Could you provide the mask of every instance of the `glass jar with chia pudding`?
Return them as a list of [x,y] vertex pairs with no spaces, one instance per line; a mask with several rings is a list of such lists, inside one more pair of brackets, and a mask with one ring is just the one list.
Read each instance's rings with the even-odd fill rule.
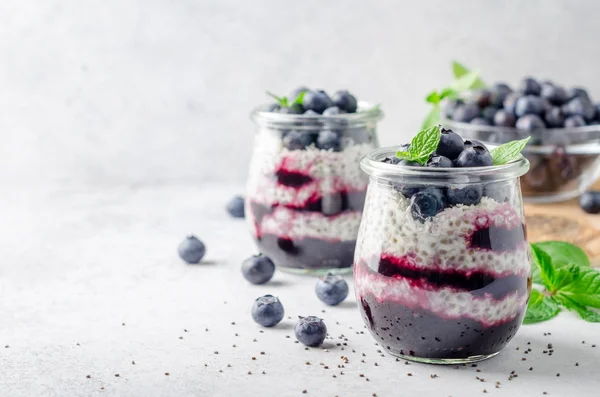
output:
[[304,100],[289,104],[281,103],[255,109],[251,115],[257,127],[247,186],[246,213],[247,222],[261,252],[270,257],[281,270],[297,273],[319,274],[351,272],[356,239],[369,178],[360,171],[359,162],[362,157],[378,146],[376,125],[383,115],[377,106],[357,101],[346,91],[339,92],[330,98],[324,92],[307,90]]
[[[364,320],[376,340],[392,354],[410,360],[434,363],[467,363],[489,358],[498,353],[516,333],[524,316],[531,287],[531,253],[527,241],[519,179],[529,168],[528,160],[519,155],[503,165],[493,165],[488,148],[476,141],[463,141],[458,135],[442,128],[442,137],[436,151],[421,163],[396,159],[396,152],[407,152],[407,146],[374,150],[362,160],[361,166],[370,179],[355,255],[354,276],[357,301]],[[451,141],[458,146],[454,151],[442,147]]]

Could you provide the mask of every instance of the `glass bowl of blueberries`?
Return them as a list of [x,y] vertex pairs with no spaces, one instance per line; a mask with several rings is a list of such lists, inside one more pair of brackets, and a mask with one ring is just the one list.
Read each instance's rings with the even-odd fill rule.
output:
[[501,144],[530,136],[530,142],[523,152],[531,165],[530,171],[521,179],[521,188],[526,201],[543,203],[568,200],[581,195],[600,175],[600,103],[595,104],[585,89],[577,87],[569,89],[550,81],[539,81],[526,76],[515,90],[505,83],[496,83],[490,87],[470,91],[460,98],[450,99],[445,102],[442,114],[443,124],[467,139],[473,139],[492,144]]

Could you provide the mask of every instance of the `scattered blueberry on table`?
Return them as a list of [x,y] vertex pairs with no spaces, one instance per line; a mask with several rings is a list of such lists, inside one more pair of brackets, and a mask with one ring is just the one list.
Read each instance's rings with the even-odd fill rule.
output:
[[244,201],[244,197],[239,195],[235,195],[229,202],[226,207],[227,211],[232,217],[237,218],[245,218]]
[[284,308],[278,298],[271,295],[264,295],[264,296],[257,298],[254,303],[251,312],[253,320],[257,323],[265,327],[272,327],[278,324],[284,318]]
[[273,277],[275,270],[275,265],[271,259],[263,254],[255,255],[243,261],[241,269],[244,278],[253,284],[263,284],[269,281]]
[[328,305],[333,306],[337,305],[347,298],[349,290],[347,282],[340,276],[329,274],[319,279],[316,284],[315,289],[317,296],[321,301]]
[[581,208],[586,212],[592,214],[600,214],[600,191],[588,191],[580,196],[579,203]]
[[307,317],[301,317],[295,325],[295,334],[298,341],[303,344],[310,347],[319,347],[324,341],[327,334],[327,328],[322,319],[315,316],[309,316]]
[[189,264],[196,264],[200,262],[204,256],[206,252],[206,248],[203,242],[193,235],[188,235],[186,239],[181,242],[178,248],[179,255],[183,260]]

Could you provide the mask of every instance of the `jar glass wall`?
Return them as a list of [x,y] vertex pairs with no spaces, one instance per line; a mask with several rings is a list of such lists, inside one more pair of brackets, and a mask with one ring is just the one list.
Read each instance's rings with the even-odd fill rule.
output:
[[343,273],[351,270],[355,245],[368,182],[368,178],[360,171],[359,160],[370,151],[378,146],[376,124],[382,117],[381,110],[366,103],[359,103],[359,109],[357,113],[329,117],[318,115],[314,116],[271,113],[257,109],[251,114],[258,127],[255,139],[247,186],[246,217],[252,235],[255,239],[260,251],[271,258],[280,269],[298,273]]
[[356,298],[364,320],[377,342],[393,354],[411,360],[436,363],[463,363],[481,360],[497,354],[517,332],[525,313],[531,285],[531,253],[527,241],[519,179],[530,166],[525,158],[501,166],[470,168],[434,168],[408,167],[382,163],[383,158],[393,156],[399,147],[375,150],[362,161],[361,166],[371,176],[356,248],[354,274]]

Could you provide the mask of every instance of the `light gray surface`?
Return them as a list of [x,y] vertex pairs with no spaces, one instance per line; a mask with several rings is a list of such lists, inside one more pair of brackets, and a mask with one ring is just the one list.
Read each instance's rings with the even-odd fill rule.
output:
[[415,133],[427,108],[423,99],[427,92],[448,82],[452,58],[481,70],[488,81],[503,79],[514,82],[526,73],[556,79],[568,84],[587,84],[593,93],[600,95],[600,81],[597,77],[600,48],[597,44],[597,17],[600,13],[600,2],[592,0],[482,1],[307,1],[92,0],[23,0],[0,2],[0,130],[4,142],[0,147],[0,180],[27,183],[109,184],[215,180],[244,181],[253,129],[247,113],[259,102],[266,101],[265,88],[281,94],[300,84],[329,89],[348,88],[362,98],[382,103],[387,116],[381,127],[381,144],[397,144]]
[[[585,323],[566,312],[548,323],[522,327],[515,338],[499,356],[475,367],[445,367],[398,363],[390,356],[381,357],[373,340],[364,327],[352,296],[340,307],[324,307],[313,293],[315,279],[276,274],[272,282],[263,286],[252,286],[243,279],[239,270],[241,261],[255,250],[243,221],[229,219],[221,206],[236,188],[208,186],[203,189],[175,186],[165,188],[55,189],[3,189],[0,195],[0,235],[2,259],[0,266],[0,397],[38,396],[300,396],[305,388],[310,396],[389,396],[408,395],[469,397],[482,395],[484,389],[494,396],[541,396],[544,390],[553,396],[597,397],[600,384],[597,374],[600,348],[597,325]],[[321,315],[325,320],[332,338],[326,341],[327,351],[295,345],[292,327],[297,315]],[[276,328],[263,330],[251,321],[250,308],[254,298],[269,292],[280,297],[288,317]],[[180,262],[175,249],[184,235],[192,231],[208,244],[206,263],[192,266]],[[551,356],[542,353],[550,342],[556,352]],[[519,377],[507,380],[514,369]],[[345,365],[340,357],[347,356],[350,361]]]

